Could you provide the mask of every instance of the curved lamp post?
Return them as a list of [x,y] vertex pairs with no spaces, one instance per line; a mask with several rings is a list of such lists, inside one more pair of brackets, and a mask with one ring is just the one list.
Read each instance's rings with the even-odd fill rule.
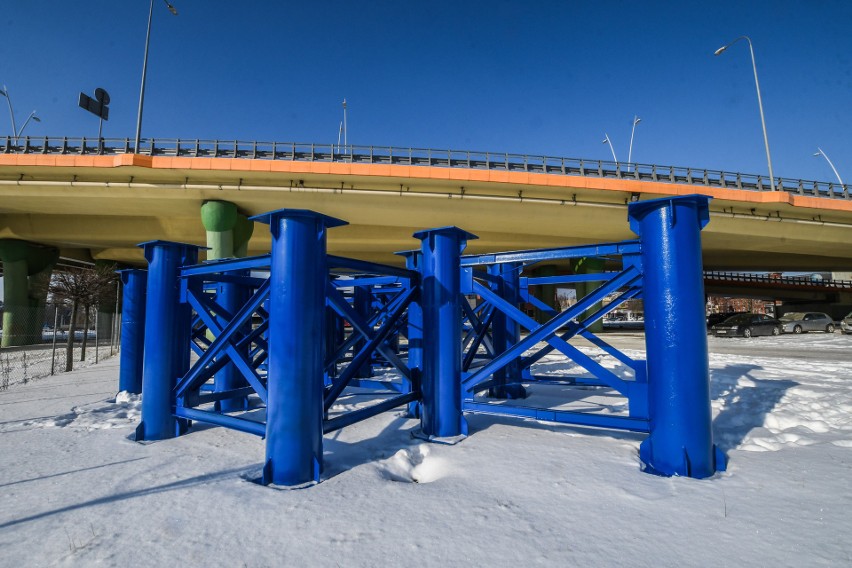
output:
[[632,167],[630,165],[632,162],[632,149],[634,137],[636,126],[642,120],[638,116],[634,115],[631,134],[629,149],[628,158],[628,167]]
[[27,118],[20,130],[17,130],[13,110],[11,103],[11,98],[5,85],[0,90],[0,95],[6,98],[7,104],[9,109],[12,128],[12,134],[16,145],[18,143],[19,139],[30,120],[34,120],[36,122],[41,122],[40,118],[36,116],[36,112],[34,109]]
[[36,122],[41,122],[41,119],[36,115],[36,111],[34,109],[28,117],[21,128],[18,132],[16,136],[16,145],[18,140],[22,134],[28,123],[32,120]]
[[744,38],[748,43],[751,56],[756,87],[759,107],[768,164],[771,187],[772,191],[776,190],[768,140],[765,122],[760,89],[759,84],[754,54],[751,39],[747,36],[741,36],[728,44],[718,49],[714,52],[715,57],[719,55],[731,46]]
[[832,162],[826,154],[818,146],[818,152],[813,154],[813,155],[817,157],[822,155],[828,163],[834,172],[841,186],[845,185],[844,184],[837,170]]
[[[150,5],[143,64],[142,76],[139,101],[135,142],[134,147],[134,153],[138,153],[141,139],[141,129],[147,69],[148,56],[152,19],[154,0],[151,0]],[[167,0],[163,0],[167,8],[173,15],[177,16],[178,12],[174,6]]]
[[607,133],[605,133],[605,139],[601,142],[604,144],[608,144],[611,150],[613,157],[614,163],[615,161],[618,165],[618,161],[612,144],[610,139],[609,138]]

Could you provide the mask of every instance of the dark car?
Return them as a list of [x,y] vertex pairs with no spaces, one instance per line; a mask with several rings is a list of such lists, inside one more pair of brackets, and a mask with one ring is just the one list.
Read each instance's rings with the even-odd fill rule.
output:
[[736,336],[748,337],[763,335],[780,335],[782,332],[782,324],[779,320],[763,314],[745,313],[732,316],[720,323],[713,326],[712,331],[715,336],[719,337]]
[[746,312],[729,312],[725,313],[712,313],[706,316],[707,329],[712,329],[714,325],[718,324],[735,315],[741,314]]

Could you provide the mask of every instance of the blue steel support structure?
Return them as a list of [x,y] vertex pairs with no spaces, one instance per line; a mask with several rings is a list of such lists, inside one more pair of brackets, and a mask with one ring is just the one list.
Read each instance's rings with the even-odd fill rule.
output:
[[163,241],[151,241],[141,245],[149,265],[148,269],[145,320],[144,355],[141,422],[136,431],[136,440],[160,440],[170,438],[184,433],[189,423],[184,419],[176,418],[173,413],[176,402],[174,388],[178,377],[183,375],[189,367],[189,360],[191,325],[191,311],[189,305],[181,303],[181,290],[179,276],[179,267],[197,263],[199,246]]
[[146,270],[132,269],[128,269],[119,271],[123,290],[121,320],[119,391],[141,395],[143,382],[142,378],[145,330],[145,310],[147,275]]
[[269,302],[269,344],[266,443],[266,458],[262,483],[291,486],[319,481],[322,465],[324,345],[326,290],[329,281],[326,251],[326,229],[347,223],[311,211],[282,209],[251,218],[256,221],[269,224],[272,235],[270,284],[272,291]]
[[421,415],[422,434],[427,438],[450,439],[467,435],[467,423],[462,414],[461,371],[461,329],[459,323],[462,314],[461,296],[460,256],[468,240],[478,238],[472,234],[455,227],[445,227],[415,233],[414,237],[421,240],[421,305],[423,320],[422,378],[421,386],[423,397]]
[[[322,470],[322,435],[405,404],[411,417],[420,417],[423,437],[451,442],[467,434],[465,411],[650,433],[639,452],[646,472],[704,478],[725,467],[725,459],[712,442],[707,345],[704,327],[700,232],[708,220],[708,197],[687,196],[634,203],[629,208],[630,223],[640,240],[562,248],[460,256],[472,235],[454,226],[417,232],[421,250],[405,252],[406,270],[326,254],[326,229],[346,223],[311,211],[283,209],[252,218],[270,225],[273,252],[262,257],[197,265],[198,246],[158,241],[143,244],[149,264],[145,322],[142,420],[136,439],[158,440],[183,433],[189,420],[205,421],[267,438],[263,482],[292,487],[319,481]],[[595,387],[615,391],[628,399],[627,412],[588,412],[583,409],[538,408],[507,400],[496,402],[487,398],[521,399],[526,395],[523,384]],[[641,296],[645,301],[647,361],[633,360],[590,332],[589,326],[627,301]],[[522,311],[530,286],[598,282],[596,289],[542,324]],[[594,274],[522,278],[522,270],[537,263],[588,257],[600,259],[617,270]],[[581,377],[534,375],[531,367],[556,350],[583,369]],[[342,413],[337,402],[349,386],[393,392],[373,405]],[[627,367],[628,373],[618,375],[569,341],[580,336]],[[224,412],[244,410],[246,397],[255,394],[267,407],[267,424]],[[399,370],[399,379],[358,379],[359,371],[373,361]],[[125,309],[129,315],[128,296],[138,301],[141,271],[125,271]],[[407,362],[393,345],[401,329],[407,337]],[[122,358],[122,375],[132,376],[138,361]],[[345,339],[332,326],[347,320],[353,332]],[[478,294],[483,303],[471,308],[463,295]],[[269,279],[251,277],[249,271],[269,268]],[[189,368],[190,343],[200,356]]]
[[641,445],[640,456],[649,472],[665,475],[676,475],[705,478],[725,468],[725,458],[713,445],[701,253],[700,231],[709,221],[709,197],[696,195],[639,202],[629,205],[630,228],[641,237],[642,249],[642,263],[646,268],[644,276],[644,309],[649,393],[650,435]]

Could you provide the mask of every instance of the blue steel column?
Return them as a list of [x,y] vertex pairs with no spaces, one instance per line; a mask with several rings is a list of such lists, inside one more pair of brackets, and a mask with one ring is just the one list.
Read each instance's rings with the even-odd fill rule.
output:
[[347,224],[340,220],[306,210],[281,209],[255,217],[251,220],[269,224],[272,235],[269,316],[269,340],[266,457],[262,483],[291,486],[319,481],[322,463],[323,382],[324,368],[323,358],[326,297],[326,287],[329,280],[326,255],[326,228]]
[[[520,288],[521,263],[502,263],[488,266],[488,272],[498,280],[491,284],[491,288],[506,301],[517,307],[521,303]],[[526,397],[526,391],[520,383],[521,377],[520,362],[516,359],[494,373],[495,386],[489,388],[489,396],[494,398],[511,399],[520,399]],[[507,350],[520,340],[520,326],[513,320],[497,309],[492,321],[492,341],[497,355]]]
[[713,444],[705,315],[700,232],[709,220],[709,197],[696,195],[639,202],[629,205],[630,228],[640,236],[644,271],[643,290],[649,397],[650,436],[641,444],[640,456],[649,472],[664,475],[676,475],[703,478],[725,468],[724,457],[717,454]]
[[119,271],[123,292],[121,319],[120,360],[119,391],[124,391],[136,394],[141,394],[143,381],[142,377],[145,330],[145,311],[147,274],[146,270],[132,269]]
[[144,359],[142,393],[142,421],[136,432],[136,440],[162,440],[182,434],[188,426],[187,421],[174,418],[172,409],[175,404],[174,388],[178,376],[182,376],[188,369],[191,331],[191,309],[189,305],[181,302],[179,271],[181,266],[197,263],[199,246],[163,241],[151,241],[140,245],[149,264],[145,316]]
[[467,424],[462,414],[461,377],[461,352],[460,255],[468,240],[478,237],[455,227],[446,227],[414,233],[414,237],[422,240],[421,289],[421,305],[423,312],[423,361],[422,386],[423,401],[421,415],[422,434],[430,438],[451,438],[467,434]]
[[[369,320],[373,312],[372,307],[373,295],[371,289],[361,286],[355,286],[353,294],[353,308],[363,319]],[[373,376],[372,357],[369,357],[355,373],[355,377],[360,378],[369,378]],[[366,345],[367,339],[360,339],[354,344],[353,351],[353,356],[362,348]],[[356,333],[353,328],[353,333]]]
[[[232,316],[247,302],[248,298],[247,290],[244,285],[233,282],[218,282],[216,298],[219,305]],[[228,363],[214,376],[214,392],[223,392],[247,386],[247,382],[234,363]],[[228,412],[244,410],[248,408],[248,400],[246,396],[220,400],[215,403],[216,409],[222,412]],[[218,321],[223,328],[228,324],[228,318],[219,316]],[[247,276],[246,271],[231,272],[232,276]],[[248,354],[248,345],[244,350]]]
[[[409,305],[407,312],[407,328],[406,332],[408,351],[407,365],[410,371],[411,387],[421,389],[422,373],[423,327],[423,312],[419,295]],[[406,268],[411,271],[419,273],[422,260],[421,250],[411,250],[395,253],[406,258]],[[415,401],[408,404],[407,413],[409,418],[417,418],[421,416],[420,401]],[[412,279],[409,286],[419,286],[418,282]],[[410,388],[406,388],[403,392],[410,392]]]

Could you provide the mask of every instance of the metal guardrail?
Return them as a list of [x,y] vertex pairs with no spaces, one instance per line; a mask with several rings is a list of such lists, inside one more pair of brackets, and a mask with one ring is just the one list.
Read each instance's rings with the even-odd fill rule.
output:
[[[280,142],[162,139],[143,139],[139,154],[154,156],[224,158],[404,165],[569,175],[658,182],[754,191],[771,191],[771,185],[767,176],[685,167],[503,153],[348,145],[342,148],[333,144],[287,143]],[[16,140],[8,136],[0,139],[0,153],[9,154],[82,155],[115,155],[132,153],[132,141],[128,138],[121,139],[26,137]],[[850,199],[848,184],[785,178],[776,178],[776,188],[793,194],[836,199]]]
[[719,282],[725,282],[751,284],[760,284],[778,287],[806,287],[811,289],[834,290],[852,290],[852,281],[838,280],[813,280],[808,277],[775,276],[740,273],[705,271],[704,276],[705,281],[709,280]]

